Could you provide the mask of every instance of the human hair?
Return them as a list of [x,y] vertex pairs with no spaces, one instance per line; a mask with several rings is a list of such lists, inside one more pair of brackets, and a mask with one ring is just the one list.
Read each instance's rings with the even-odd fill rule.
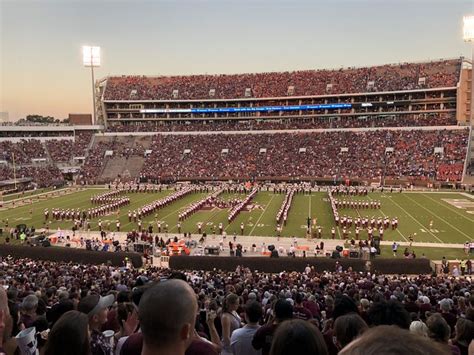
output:
[[358,310],[357,305],[353,299],[345,295],[341,295],[343,296],[338,297],[335,299],[333,315],[333,319],[335,320],[339,317],[349,313],[358,313]]
[[304,295],[301,293],[297,293],[296,297],[295,298],[295,303],[297,304],[301,304],[304,300]]
[[411,322],[409,329],[411,333],[419,335],[426,337],[428,336],[428,329],[427,325],[424,322],[417,320]]
[[350,343],[353,340],[365,332],[368,328],[366,323],[358,314],[354,313],[350,313],[339,317],[335,320],[334,327],[334,333],[339,344],[343,347]]
[[[197,311],[197,301],[195,293],[187,283],[181,280],[168,280],[159,283],[147,289],[141,298],[139,306],[139,317],[140,325],[143,335],[143,344],[151,348],[156,348],[176,345],[180,342],[190,339]],[[188,339],[183,339],[182,331],[185,327],[189,327]]]
[[428,328],[428,337],[436,341],[445,343],[449,340],[451,332],[449,326],[446,321],[441,315],[440,313],[434,313],[427,319],[426,324]]
[[257,323],[262,317],[263,314],[262,307],[260,303],[256,301],[249,301],[245,306],[245,313],[249,322],[253,323]]
[[227,295],[223,304],[223,313],[228,312],[229,312],[230,306],[233,305],[237,304],[239,300],[239,298],[236,294],[232,293],[231,293]]
[[465,313],[465,317],[467,320],[474,321],[474,308],[468,308]]
[[474,337],[474,322],[470,320],[463,318],[459,318],[455,326],[456,332],[455,340],[459,342],[465,342],[468,346]]
[[135,306],[131,303],[119,303],[117,307],[117,319],[120,326],[121,327],[123,327],[123,323],[126,322],[128,317],[130,313],[132,313],[136,310]]
[[278,299],[274,306],[274,310],[275,316],[278,321],[282,321],[284,320],[293,318],[293,307],[288,301],[283,299]]
[[44,355],[68,354],[69,355],[90,355],[90,345],[88,328],[89,320],[86,314],[72,310],[63,314],[54,325],[49,334],[48,337],[45,348]]
[[123,303],[130,302],[131,300],[131,292],[129,291],[120,291],[117,295],[117,296],[116,300],[118,304]]
[[270,355],[284,355],[288,354],[297,355],[314,355],[324,355],[328,354],[327,346],[321,333],[312,323],[298,319],[291,320],[287,320],[279,325],[274,335],[270,351]]
[[396,325],[404,329],[409,329],[411,321],[410,315],[400,302],[396,300],[391,300],[389,301],[382,301],[373,303],[368,312],[369,320],[371,325],[375,326],[382,325]]
[[29,312],[34,311],[37,309],[39,300],[37,296],[33,294],[30,294],[24,298],[20,306],[22,311]]
[[427,338],[411,333],[407,330],[396,326],[381,325],[368,330],[360,337],[352,342],[339,352],[339,355],[388,355],[399,354],[422,355],[430,354],[431,355],[451,355],[451,351],[447,346],[431,341]]

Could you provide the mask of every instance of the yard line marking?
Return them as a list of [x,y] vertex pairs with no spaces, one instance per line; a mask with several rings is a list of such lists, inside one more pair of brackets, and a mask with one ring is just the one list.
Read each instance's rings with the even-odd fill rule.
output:
[[404,211],[404,213],[414,220],[417,223],[424,229],[426,229],[433,237],[439,241],[439,242],[444,243],[444,241],[443,241],[432,233],[432,232],[429,231],[429,228],[427,228],[423,225],[409,213],[399,204],[393,199],[391,201],[396,205],[402,210]]
[[259,218],[256,222],[253,228],[250,232],[249,235],[251,236],[254,230],[263,216],[270,205],[272,200],[273,200],[276,195],[274,194],[273,194],[270,200],[265,208]]
[[312,218],[310,217],[312,217],[311,214],[311,207],[312,197],[310,193],[309,198],[309,206],[308,217]]
[[[203,223],[203,230],[205,233],[205,227],[207,223],[208,222],[214,218],[217,215],[223,212],[225,212],[228,210],[224,209],[220,210],[218,207],[216,211],[210,211],[211,215],[201,223]],[[199,212],[203,210],[198,210],[193,214],[188,217],[191,218],[197,214]],[[189,220],[186,220],[182,221],[182,228],[184,232],[184,223],[188,221]],[[170,233],[178,226],[175,226],[169,230],[169,234]],[[196,231],[198,231],[197,224],[197,222],[194,226]],[[193,228],[192,226],[191,224],[191,228]],[[200,222],[199,220],[198,224]]]
[[424,196],[425,196],[436,203],[448,209],[466,219],[470,222],[474,222],[474,220],[471,219],[465,216],[454,209],[447,205],[445,205],[434,199],[423,193],[421,194]]
[[[240,214],[240,212],[229,224],[228,219],[227,217],[226,219],[227,225],[224,229],[224,231],[227,231],[231,224],[235,222]],[[240,223],[242,223],[247,222],[249,221],[249,220],[248,216],[246,221],[245,220]],[[229,208],[228,207],[227,212],[230,212],[231,210],[231,208]],[[259,193],[263,191],[261,191],[255,195],[255,200],[258,194]],[[253,211],[248,211],[251,212]],[[250,215],[249,217],[251,217]],[[253,199],[252,200],[253,202]],[[225,222],[224,223],[225,225]],[[239,227],[240,229],[240,226]]]
[[422,208],[429,212],[436,218],[437,218],[453,228],[454,229],[465,236],[470,240],[472,241],[473,239],[468,235],[460,230],[450,223],[446,221],[446,220],[434,213],[430,210],[426,208],[425,207],[414,200],[407,196],[406,197],[415,203]]
[[[404,241],[408,241],[408,240],[399,230],[399,228],[396,228],[396,231],[406,240]],[[385,215],[385,214],[380,208],[379,212],[380,211],[384,217],[387,217],[387,215]],[[372,198],[370,196],[366,196],[371,200],[372,202]]]

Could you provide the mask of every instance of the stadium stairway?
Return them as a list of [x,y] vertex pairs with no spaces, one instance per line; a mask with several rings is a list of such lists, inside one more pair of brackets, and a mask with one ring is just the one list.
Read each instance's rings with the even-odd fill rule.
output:
[[145,158],[141,157],[134,156],[129,158],[121,157],[116,157],[110,158],[107,162],[105,166],[100,177],[100,181],[110,181],[116,179],[119,175],[123,178],[127,179],[128,178],[134,179],[138,176],[143,166]]
[[46,142],[44,142],[46,141],[42,142],[42,145],[46,154],[48,164],[54,164],[54,161],[48,149]]

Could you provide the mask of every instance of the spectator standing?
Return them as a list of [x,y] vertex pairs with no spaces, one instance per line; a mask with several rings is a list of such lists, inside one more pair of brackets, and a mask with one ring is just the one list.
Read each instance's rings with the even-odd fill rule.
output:
[[262,308],[261,304],[256,301],[249,301],[245,307],[245,319],[247,323],[244,327],[234,330],[231,337],[231,348],[234,355],[261,355],[261,350],[257,350],[253,348],[252,343],[253,337],[257,331],[260,327],[258,323],[262,317]]

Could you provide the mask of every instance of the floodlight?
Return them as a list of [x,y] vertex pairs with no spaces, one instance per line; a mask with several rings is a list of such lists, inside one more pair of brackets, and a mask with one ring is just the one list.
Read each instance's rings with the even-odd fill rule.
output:
[[83,46],[83,65],[87,67],[99,67],[100,65],[100,47],[96,46]]
[[463,37],[464,41],[469,42],[470,42],[474,41],[474,15],[470,15],[468,16],[464,16],[463,19]]
[[94,67],[99,67],[101,63],[100,62],[100,47],[96,46],[82,46],[83,58],[83,66],[91,68],[92,88],[93,110],[93,124],[96,124],[96,99],[94,73]]

